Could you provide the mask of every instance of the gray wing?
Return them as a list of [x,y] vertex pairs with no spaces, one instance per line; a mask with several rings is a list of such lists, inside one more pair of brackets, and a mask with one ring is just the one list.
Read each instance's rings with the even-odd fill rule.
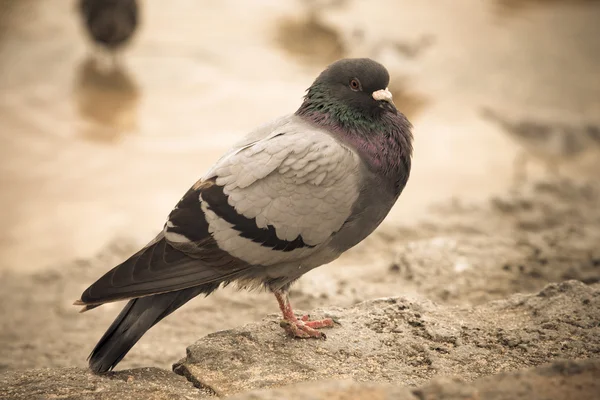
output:
[[267,266],[301,259],[308,256],[329,241],[349,217],[359,193],[359,159],[355,152],[341,144],[328,134],[304,122],[296,117],[291,117],[271,132],[267,137],[228,155],[217,163],[204,178],[204,181],[212,181],[223,193],[228,204],[239,218],[253,221],[253,229],[270,232],[268,240],[245,231],[235,218],[230,218],[214,209],[212,199],[201,196],[201,204],[213,236],[221,248],[250,264]]
[[359,192],[358,183],[359,158],[352,150],[342,145],[326,133],[294,117],[288,117],[266,127],[221,158],[210,171],[187,192],[171,213],[163,231],[153,242],[126,261],[109,272],[84,292],[80,304],[95,304],[182,289],[200,285],[216,286],[248,275],[257,276],[256,268],[278,264],[298,262],[324,247],[348,219]]

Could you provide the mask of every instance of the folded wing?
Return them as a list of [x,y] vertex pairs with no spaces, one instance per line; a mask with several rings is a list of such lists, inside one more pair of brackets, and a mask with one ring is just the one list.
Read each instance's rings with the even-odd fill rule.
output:
[[360,160],[352,150],[340,144],[330,136],[293,116],[281,121],[262,137],[256,139],[232,151],[218,162],[209,173],[188,191],[171,213],[163,231],[151,244],[109,272],[84,292],[81,304],[100,304],[105,302],[183,289],[200,285],[214,285],[250,276],[260,279],[260,269],[282,263],[299,262],[324,246],[348,219],[359,193],[358,169]]

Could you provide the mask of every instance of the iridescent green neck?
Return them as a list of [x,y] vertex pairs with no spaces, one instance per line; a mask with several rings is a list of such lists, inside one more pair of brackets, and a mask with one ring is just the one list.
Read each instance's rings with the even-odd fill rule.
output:
[[412,141],[411,124],[402,113],[383,110],[373,115],[363,112],[356,111],[337,100],[333,100],[317,88],[311,86],[303,103],[295,114],[311,123],[326,129],[344,142],[356,149],[370,169],[374,170],[391,184],[395,193],[399,194],[406,183],[410,172],[412,151]]
[[318,114],[327,115],[329,122],[337,125],[342,128],[350,130],[367,131],[376,130],[380,128],[378,119],[373,116],[358,111],[338,100],[334,99],[324,91],[320,85],[313,85],[308,91],[303,103],[296,114],[301,116],[304,115]]

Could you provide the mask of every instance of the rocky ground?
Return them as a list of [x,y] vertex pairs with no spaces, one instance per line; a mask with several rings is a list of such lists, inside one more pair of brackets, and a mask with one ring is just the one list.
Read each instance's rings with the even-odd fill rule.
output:
[[[451,0],[404,1],[380,0],[377,6],[354,0],[279,2],[261,1],[257,8],[241,9],[239,2],[220,2],[193,10],[185,0],[149,5],[139,43],[128,54],[123,76],[109,78],[124,90],[108,91],[88,59],[75,21],[64,1],[0,1],[13,11],[0,14],[0,65],[1,171],[0,207],[4,228],[0,235],[0,399],[201,399],[229,396],[233,399],[600,399],[600,146],[597,1],[496,0],[488,3]],[[292,288],[291,297],[297,312],[335,318],[326,341],[291,340],[282,334],[274,296],[263,292],[250,293],[229,287],[204,298],[196,298],[144,335],[115,371],[98,377],[86,369],[86,356],[124,304],[115,302],[80,315],[72,304],[88,285],[150,238],[182,191],[234,141],[251,127],[296,108],[303,90],[323,66],[339,57],[375,57],[390,69],[395,103],[415,125],[415,159],[410,183],[386,222],[373,235],[333,263],[310,272]]]
[[501,372],[517,370],[561,358],[580,359],[600,356],[600,287],[590,287],[577,281],[549,285],[535,295],[515,295],[508,299],[474,307],[441,306],[429,301],[416,301],[395,297],[368,301],[348,309],[335,308],[316,310],[316,316],[331,316],[339,324],[329,331],[327,340],[307,344],[303,341],[290,341],[282,336],[278,324],[271,320],[209,335],[188,348],[186,357],[174,365],[174,371],[185,376],[199,387],[209,389],[220,396],[261,388],[326,379],[351,379],[362,382],[394,382],[409,386],[420,386],[436,376],[457,375],[467,381]]
[[[0,336],[3,344],[0,359],[3,371],[0,383],[9,398],[26,398],[51,387],[54,398],[115,398],[122,390],[136,392],[144,386],[139,398],[159,398],[173,392],[184,398],[229,395],[311,381],[302,388],[320,393],[349,390],[355,393],[404,393],[421,398],[455,398],[458,388],[482,392],[495,390],[490,385],[504,385],[518,391],[511,382],[522,382],[530,391],[550,375],[562,376],[564,397],[573,390],[590,390],[591,375],[597,377],[600,357],[600,209],[600,187],[594,184],[560,180],[534,184],[481,204],[465,204],[454,200],[434,208],[429,221],[410,228],[384,228],[336,262],[311,272],[295,286],[291,297],[299,310],[312,310],[314,316],[332,316],[338,324],[328,332],[327,341],[299,341],[286,338],[280,328],[274,300],[267,293],[249,293],[227,289],[190,303],[149,332],[122,362],[121,368],[143,367],[96,378],[85,371],[85,356],[118,311],[121,304],[109,305],[82,315],[76,313],[71,304],[84,287],[108,267],[133,250],[126,240],[116,241],[98,256],[27,275],[4,271],[0,304],[4,318]],[[593,361],[549,365],[541,370],[519,371],[563,359]],[[467,386],[436,378],[449,376],[473,383]],[[174,369],[195,386],[165,371],[175,362]],[[507,398],[532,398],[526,389]],[[264,398],[262,392],[242,398]],[[481,379],[503,373],[499,379]],[[187,345],[187,356],[180,360]]]

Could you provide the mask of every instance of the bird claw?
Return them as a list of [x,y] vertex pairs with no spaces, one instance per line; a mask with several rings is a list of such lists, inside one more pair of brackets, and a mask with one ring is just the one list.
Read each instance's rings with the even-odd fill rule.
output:
[[305,339],[309,338],[326,339],[326,334],[316,329],[327,327],[334,327],[333,319],[327,318],[322,320],[310,321],[309,322],[307,314],[300,319],[294,321],[282,320],[279,325],[285,330],[288,335],[294,338],[301,338]]

